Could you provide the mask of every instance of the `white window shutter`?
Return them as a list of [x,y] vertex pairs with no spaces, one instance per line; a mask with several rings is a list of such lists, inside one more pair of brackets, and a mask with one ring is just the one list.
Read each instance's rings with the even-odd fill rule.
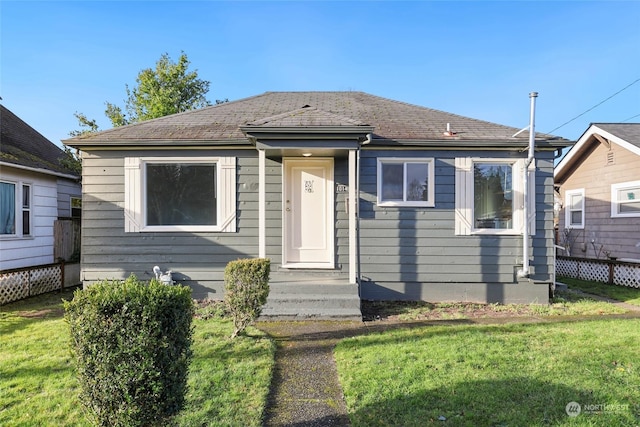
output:
[[141,162],[139,157],[124,157],[124,191],[125,195],[124,206],[124,228],[126,233],[136,232],[140,232],[142,221],[142,179]]
[[[524,217],[524,179],[523,175],[526,159],[519,159],[514,166],[514,173],[513,186],[515,197],[514,228],[520,233],[524,232],[524,225],[528,222]],[[536,185],[535,181],[536,169],[534,162],[529,165],[527,178],[528,186],[527,192],[528,194],[528,205],[529,209],[528,216],[529,231],[530,235],[535,235],[536,225]]]
[[464,158],[455,158],[455,235],[470,235],[472,227],[473,186],[472,162],[471,158],[466,157]]
[[220,157],[218,164],[220,169],[219,174],[218,197],[220,219],[218,220],[221,232],[236,232],[236,197],[237,192],[236,183],[236,157]]

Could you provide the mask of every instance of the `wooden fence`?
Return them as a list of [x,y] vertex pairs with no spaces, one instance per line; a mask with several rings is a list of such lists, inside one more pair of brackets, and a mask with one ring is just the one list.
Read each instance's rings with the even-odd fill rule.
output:
[[610,260],[591,259],[561,256],[556,256],[556,275],[584,280],[603,282],[616,285],[631,287],[640,289],[640,263],[633,263]]
[[80,240],[81,232],[80,221],[76,219],[67,219],[65,220],[56,220],[54,223],[54,260],[74,261],[79,258],[80,250]]
[[0,271],[0,305],[26,298],[27,297],[61,289],[64,287],[64,263],[58,263],[31,267]]

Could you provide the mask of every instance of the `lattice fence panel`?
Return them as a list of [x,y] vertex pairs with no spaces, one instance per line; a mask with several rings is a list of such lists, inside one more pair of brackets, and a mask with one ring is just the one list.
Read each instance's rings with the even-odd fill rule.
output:
[[581,262],[579,268],[579,279],[603,282],[608,282],[609,278],[609,272],[608,265],[603,263],[591,262],[586,260]]
[[54,265],[45,267],[32,269],[31,272],[30,285],[31,283],[30,295],[37,295],[55,290],[61,289],[62,279],[62,269],[61,265]]
[[65,267],[61,264],[52,264],[21,269],[4,271],[0,272],[0,305],[26,298],[26,297],[62,289],[63,285],[63,268]]
[[636,288],[640,288],[640,264],[636,266],[628,265],[616,265],[614,269],[614,283],[618,285],[626,286]]
[[578,262],[574,260],[562,259],[556,259],[556,274],[561,276],[572,277],[577,277],[578,273]]
[[0,274],[0,305],[19,300],[29,296],[29,271],[17,271]]

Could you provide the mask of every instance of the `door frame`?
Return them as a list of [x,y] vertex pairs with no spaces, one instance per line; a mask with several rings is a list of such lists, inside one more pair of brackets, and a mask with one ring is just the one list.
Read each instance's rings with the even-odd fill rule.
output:
[[[282,267],[293,269],[334,269],[336,252],[335,243],[335,200],[334,187],[335,165],[334,158],[330,157],[316,157],[312,158],[300,157],[283,157],[282,160],[282,225]],[[286,203],[287,195],[290,190],[290,168],[295,165],[304,164],[310,165],[314,163],[324,163],[327,173],[327,178],[325,179],[326,209],[326,235],[329,252],[328,261],[316,262],[298,262],[288,260],[288,234],[289,225],[287,219]]]

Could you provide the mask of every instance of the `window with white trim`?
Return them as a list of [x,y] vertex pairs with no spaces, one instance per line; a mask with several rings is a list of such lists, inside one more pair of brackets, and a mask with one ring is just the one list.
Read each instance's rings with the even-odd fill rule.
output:
[[435,207],[434,186],[434,158],[378,158],[377,167],[377,205],[382,206],[429,207]]
[[569,190],[565,192],[566,205],[565,210],[565,227],[567,228],[584,229],[585,225],[585,189],[576,189],[574,190]]
[[19,182],[2,181],[0,184],[0,235],[17,237],[26,236],[31,236],[32,232],[32,193],[30,184]]
[[525,163],[525,159],[483,158],[455,158],[456,169],[455,182],[455,235],[490,234],[498,234],[515,235],[522,234],[525,223],[528,223],[529,233],[535,235],[535,164],[531,164],[528,171],[529,215],[528,222],[524,217],[524,181],[523,170]]
[[192,157],[174,158],[152,157],[125,157],[125,232],[166,232],[177,231],[200,232],[214,231],[221,232],[236,232],[236,164],[235,157]]
[[611,218],[624,217],[640,217],[640,181],[634,181],[630,182],[625,182],[611,185]]
[[22,235],[27,236],[31,235],[31,186],[27,184],[23,184],[22,187]]

